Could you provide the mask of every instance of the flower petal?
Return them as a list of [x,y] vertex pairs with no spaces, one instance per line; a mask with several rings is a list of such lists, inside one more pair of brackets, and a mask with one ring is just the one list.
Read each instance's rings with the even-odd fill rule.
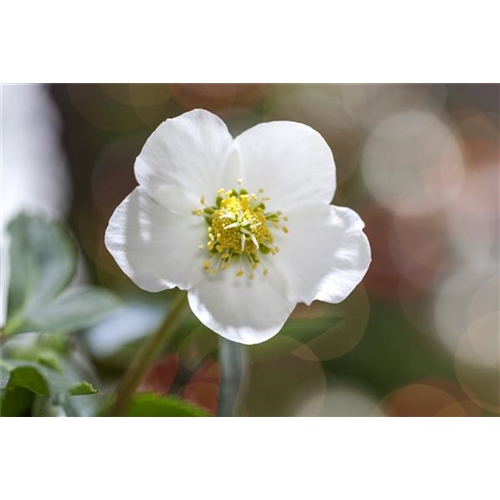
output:
[[170,209],[169,203],[175,202],[170,195],[176,190],[191,198],[190,202],[197,204],[190,209],[199,207],[199,199],[203,195],[209,200],[215,199],[217,190],[234,183],[238,175],[237,162],[230,160],[234,141],[225,124],[219,117],[205,110],[193,110],[175,118],[166,120],[149,137],[135,163],[135,175],[140,185],[145,188],[149,195]]
[[295,307],[295,303],[290,301],[285,298],[286,283],[280,272],[273,266],[268,266],[268,274],[264,276],[261,269],[257,268],[254,272],[255,277],[252,281],[247,276],[237,277],[231,268],[213,275],[208,275],[197,284],[188,294],[189,303],[193,312],[204,325],[227,339],[244,344],[256,344],[269,339],[278,333]]
[[182,289],[189,289],[202,278],[203,254],[198,247],[206,241],[206,225],[203,218],[191,215],[181,216],[172,213],[152,199],[142,187],[137,187],[117,208],[111,217],[105,236],[106,246],[122,270],[140,287],[152,293],[177,286]]
[[328,205],[304,205],[288,212],[288,234],[280,235],[275,238],[276,243],[280,248],[276,263],[285,275],[289,285],[288,298],[293,301],[303,302],[309,305],[314,299],[332,303],[338,303],[345,299],[363,278],[368,269],[371,259],[371,252],[368,240],[363,231],[364,223],[355,212],[347,208]]
[[336,184],[336,174],[333,156],[329,147],[321,135],[309,126],[293,122],[279,121],[259,124],[244,132],[234,140],[239,154],[241,167],[240,175],[244,182],[243,186],[250,192],[257,192],[261,187],[265,191],[264,195],[272,198],[265,204],[273,211],[285,209],[303,203],[305,199],[312,203],[330,203],[335,192]]

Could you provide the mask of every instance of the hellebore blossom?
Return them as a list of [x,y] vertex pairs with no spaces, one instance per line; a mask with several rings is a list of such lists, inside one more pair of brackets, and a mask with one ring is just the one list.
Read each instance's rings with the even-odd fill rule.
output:
[[139,185],[116,209],[110,220],[105,239],[107,247],[123,271],[141,288],[153,293],[175,287],[188,291],[188,301],[193,312],[204,325],[227,339],[246,344],[260,343],[277,334],[299,301],[308,304],[315,300],[337,303],[345,299],[366,274],[371,258],[369,242],[363,231],[364,223],[353,210],[330,205],[336,189],[336,173],[332,152],[320,134],[306,125],[288,121],[261,123],[233,139],[222,119],[205,110],[194,110],[162,123],[149,137],[135,163],[135,174]]

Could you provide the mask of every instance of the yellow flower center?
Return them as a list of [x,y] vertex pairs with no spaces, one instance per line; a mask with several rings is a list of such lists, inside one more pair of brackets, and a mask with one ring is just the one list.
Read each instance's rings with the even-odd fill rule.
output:
[[267,242],[272,243],[272,239],[262,207],[254,208],[249,202],[247,194],[240,197],[234,196],[222,200],[220,209],[215,210],[211,226],[216,249],[232,250],[238,254],[246,253],[250,254],[259,250],[261,244]]
[[[266,212],[265,202],[270,198],[251,194],[244,190],[228,190],[220,189],[214,206],[208,206],[205,202],[205,196],[200,199],[204,208],[193,210],[193,215],[204,216],[208,226],[207,230],[208,240],[206,246],[210,258],[204,261],[204,271],[214,273],[227,269],[233,262],[238,266],[237,277],[245,274],[245,268],[250,270],[248,278],[253,279],[253,271],[261,262],[261,255],[266,254],[276,254],[280,249],[272,244],[274,243],[270,228],[279,229],[282,212]],[[288,234],[288,227],[281,226],[283,233]],[[267,275],[267,270],[264,266],[263,275]],[[200,250],[205,250],[205,246],[200,244]],[[263,194],[263,190],[259,190],[259,195]]]

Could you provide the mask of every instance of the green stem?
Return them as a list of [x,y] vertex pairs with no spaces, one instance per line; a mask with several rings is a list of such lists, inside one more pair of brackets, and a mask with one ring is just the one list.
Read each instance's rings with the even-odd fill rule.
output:
[[117,388],[114,401],[111,407],[107,412],[107,416],[121,416],[127,408],[131,399],[144,376],[157,358],[167,341],[172,335],[181,320],[187,305],[186,293],[180,291],[178,295],[173,301],[161,325],[145,342],[133,360],[129,368],[123,376]]

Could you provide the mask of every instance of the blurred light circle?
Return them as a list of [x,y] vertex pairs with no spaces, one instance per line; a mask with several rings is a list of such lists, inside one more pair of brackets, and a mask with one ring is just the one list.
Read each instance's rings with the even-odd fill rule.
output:
[[[302,345],[297,340],[278,336],[272,339],[274,347],[269,349],[268,342],[252,346],[247,351],[250,357],[249,375],[243,403],[245,408],[244,414],[252,416],[319,416],[323,404],[326,387],[325,377],[321,364],[318,360],[312,361],[313,353],[309,353],[309,360],[302,359],[293,353]],[[312,394],[316,394],[316,398],[304,407],[304,403]],[[285,346],[278,346],[281,342]]]
[[500,130],[499,126],[500,120],[498,113],[484,113],[477,110],[469,108],[455,115],[463,139],[462,146],[467,164],[471,167],[492,163],[498,165],[500,151],[499,136]]
[[340,88],[344,107],[363,127],[369,127],[392,114],[412,110],[426,110],[438,116],[444,107],[446,96],[446,88],[442,85],[433,84],[429,85],[414,85],[376,84],[372,85],[342,84]]
[[321,393],[317,394],[313,393],[303,402],[300,411],[301,414],[310,414],[309,408],[316,408],[321,401],[322,405],[319,416],[336,417],[356,417],[385,416],[378,404],[378,398],[367,390],[350,382],[328,380],[328,387],[325,394]]
[[490,313],[498,313],[500,306],[500,286],[498,273],[485,281],[484,281],[472,298],[468,312],[467,320],[468,324]]
[[389,237],[389,249],[392,258],[397,267],[407,280],[423,291],[428,291],[435,283],[438,277],[444,275],[448,267],[448,242],[446,236],[446,220],[437,213],[432,215],[409,216],[395,215],[392,220],[393,224],[391,233]]
[[369,318],[370,310],[370,305],[368,297],[362,285],[359,285],[344,301],[339,304],[332,305],[328,304],[323,307],[324,311],[328,310],[328,315],[343,319],[334,326],[311,340],[305,345],[294,350],[295,355],[303,359],[313,361],[319,360],[323,361],[337,358],[342,356],[354,348],[360,341],[366,330]]
[[458,193],[463,182],[464,170],[463,160],[460,148],[453,134],[446,124],[435,115],[424,111],[406,111],[392,115],[379,123],[372,129],[362,153],[361,165],[364,182],[372,195],[391,211],[407,215],[414,215],[431,213],[451,202]]
[[92,171],[91,184],[92,195],[95,205],[100,213],[102,220],[107,222],[115,209],[132,190],[138,185],[134,175],[134,163],[149,134],[140,132],[126,135],[107,144],[100,153]]
[[500,193],[500,172],[497,164],[490,163],[468,170],[461,190],[455,201],[448,206],[446,212],[451,240],[454,248],[461,257],[467,261],[482,262],[486,260],[498,260],[498,246],[500,222],[500,209],[499,205]]
[[[498,316],[494,318],[482,318],[473,324],[462,338],[457,348],[455,360],[455,369],[458,379],[464,390],[472,400],[487,410],[498,413],[500,412],[500,372],[499,363]],[[488,348],[493,352],[487,353]],[[496,330],[490,331],[493,326]]]
[[387,416],[400,417],[419,417],[442,416],[466,416],[465,411],[456,399],[443,389],[434,386],[421,383],[414,383],[400,388],[394,391],[384,398],[381,404],[381,408]]
[[218,339],[217,335],[202,325],[194,323],[194,329],[187,335],[183,339],[177,349],[182,366],[190,370],[194,370],[205,359],[211,354],[217,352],[218,348]]
[[247,110],[253,108],[262,100],[266,86],[263,84],[207,84],[198,83],[194,84],[171,84],[172,96],[188,110],[195,108],[202,108],[216,113],[225,108],[231,108],[236,112],[243,109]]
[[[74,107],[82,117],[93,125],[106,130],[120,132],[136,130],[144,126],[143,122],[137,115],[133,107],[124,104],[117,99],[110,97],[109,92],[105,92],[101,86],[92,84],[71,84],[67,86],[69,96]],[[118,86],[121,92],[125,92],[127,87]]]
[[139,107],[150,106],[165,103],[170,97],[171,93],[169,84],[99,84],[100,88],[109,96],[118,102],[126,105]]
[[[500,323],[499,319],[500,315],[500,311],[498,311],[488,313],[475,320],[475,321],[468,325],[465,338],[462,338],[457,350],[457,355],[460,359],[469,363],[493,368],[498,370],[500,363]],[[467,349],[463,348],[467,344]]]
[[[432,287],[443,263],[443,242],[421,241],[416,242],[415,249],[410,250],[408,247],[413,241],[412,231],[430,238],[434,237],[439,226],[437,222],[427,224],[421,219],[412,221],[408,229],[400,230],[394,228],[397,223],[404,225],[404,217],[397,218],[393,213],[376,204],[372,204],[361,209],[360,214],[366,225],[365,230],[371,245],[372,257],[372,262],[363,283],[369,295],[386,300],[404,300],[421,295]],[[424,227],[418,227],[420,223]]]
[[156,128],[168,115],[166,105],[170,98],[171,93],[169,84],[101,84],[100,87],[104,93],[119,103],[127,106],[134,110],[138,118],[146,125],[150,128]]
[[338,183],[342,184],[354,173],[359,163],[359,154],[361,139],[361,130],[356,119],[346,111],[340,92],[340,85],[288,85],[278,87],[273,93],[268,96],[269,109],[265,115],[267,120],[289,120],[307,124],[319,132],[326,140],[334,153],[337,169]]
[[[447,349],[465,361],[471,362],[466,350],[457,351],[457,347],[469,328],[478,318],[474,312],[484,314],[485,309],[471,308],[472,304],[475,304],[474,297],[481,291],[484,286],[490,286],[493,292],[494,284],[485,285],[494,277],[498,277],[498,270],[496,266],[483,265],[479,266],[470,266],[457,271],[445,279],[438,291],[434,306],[434,315],[435,325],[439,338]],[[473,359],[476,364],[483,365],[481,358],[474,356]],[[488,312],[498,312],[498,302],[495,306],[494,299],[490,304],[497,309]],[[498,296],[498,286],[495,294]],[[487,302],[482,303],[485,307]]]

